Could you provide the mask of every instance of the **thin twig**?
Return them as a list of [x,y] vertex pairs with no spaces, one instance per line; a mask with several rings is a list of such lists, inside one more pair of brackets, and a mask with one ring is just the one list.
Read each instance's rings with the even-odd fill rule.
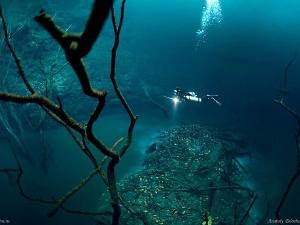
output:
[[0,169],[0,173],[12,173],[19,172],[19,170],[18,169],[10,168],[3,168],[5,169]]
[[[123,24],[125,7],[126,0],[122,1],[119,24],[117,25],[113,14],[115,37],[115,41],[112,50],[110,77],[115,91],[122,104],[130,118],[130,123],[128,129],[127,138],[121,149],[119,155],[115,149],[121,141],[117,141],[111,149],[107,148],[102,141],[95,136],[92,130],[94,124],[97,120],[105,105],[106,91],[93,89],[82,58],[87,55],[90,51],[102,29],[109,12],[112,8],[113,0],[105,0],[99,1],[95,0],[93,8],[86,26],[84,30],[81,34],[71,34],[56,25],[51,17],[43,10],[34,19],[49,32],[53,39],[55,39],[64,50],[66,58],[72,67],[80,82],[83,91],[85,95],[95,98],[98,102],[97,106],[86,124],[82,124],[71,117],[68,113],[64,111],[62,103],[58,98],[58,105],[47,97],[36,93],[26,78],[25,73],[19,59],[10,42],[5,19],[1,10],[1,16],[6,43],[12,54],[18,69],[18,72],[31,95],[25,96],[4,92],[0,92],[0,100],[21,104],[34,103],[39,105],[55,120],[66,128],[75,142],[88,157],[96,168],[91,174],[81,181],[81,183],[68,192],[59,200],[45,200],[31,197],[25,193],[21,184],[21,179],[23,175],[23,170],[20,162],[14,153],[18,168],[17,184],[21,195],[28,200],[55,205],[49,214],[50,217],[55,214],[59,208],[67,212],[72,213],[90,215],[97,215],[112,214],[112,224],[115,225],[119,224],[121,209],[119,205],[119,194],[117,190],[115,171],[115,167],[118,163],[121,157],[124,155],[131,144],[133,131],[137,118],[125,99],[120,90],[116,80],[116,57],[120,39],[120,35]],[[97,172],[104,177],[103,179],[108,186],[111,196],[113,212],[92,213],[88,213],[77,210],[67,209],[62,205],[91,180]],[[111,160],[108,165],[107,172],[107,177],[102,173],[96,159],[84,141],[87,140],[103,153],[104,157],[100,165],[101,167],[109,158]],[[82,141],[78,140],[74,131],[78,132],[82,136]]]
[[101,169],[102,168],[98,168],[93,171],[85,178],[76,186],[71,190],[65,194],[62,198],[59,199],[55,205],[48,214],[49,218],[50,217],[54,216],[65,202],[69,199],[75,194],[81,190]]
[[19,58],[16,53],[9,39],[9,36],[7,30],[7,26],[5,16],[4,16],[2,8],[0,6],[0,17],[2,21],[3,28],[6,45],[7,45],[12,55],[18,70],[18,73],[21,77],[28,90],[32,93],[31,94],[35,93],[35,91],[27,79],[24,71]]
[[[92,113],[88,122],[84,129],[84,135],[86,135],[89,141],[95,145],[103,154],[107,155],[112,158],[119,159],[119,156],[111,151],[94,135],[92,131],[92,127],[95,122],[98,118],[105,104],[106,91],[101,91],[94,89],[91,85],[85,66],[83,62],[82,57],[88,53],[86,51],[91,49],[91,45],[95,42],[94,38],[98,36],[101,30],[106,17],[100,16],[103,21],[99,21],[99,18],[97,17],[98,13],[105,11],[104,15],[107,15],[111,6],[112,0],[107,0],[105,1],[95,1],[94,7],[91,14],[89,21],[84,31],[81,35],[79,34],[70,34],[66,32],[61,28],[56,25],[53,20],[45,11],[41,11],[40,14],[35,17],[35,20],[48,31],[51,35],[61,46],[64,49],[66,57],[76,74],[80,82],[82,89],[85,94],[89,96],[97,99],[98,103],[96,108],[94,112]],[[105,8],[109,6],[109,9]]]
[[294,55],[291,59],[287,64],[284,71],[284,75],[283,86],[282,94],[286,94],[287,92],[288,75],[288,72],[291,66],[292,66],[296,59],[298,54],[298,51],[296,50]]
[[[297,125],[297,129],[295,134],[296,150],[296,160],[297,166],[296,171],[289,181],[289,182],[286,189],[281,198],[276,210],[276,218],[280,220],[280,212],[295,182],[300,176],[300,125],[300,118],[299,114],[285,103],[284,98],[282,95],[280,100],[275,99],[274,102],[279,105],[293,117],[296,121]],[[284,78],[284,85],[286,88],[287,84],[287,72],[289,67],[291,66],[295,59],[297,55],[295,55],[294,59],[291,60],[287,66],[285,71]]]
[[[117,25],[113,6],[111,9],[112,11],[112,18],[113,26],[115,34],[115,38],[111,54],[111,65],[110,78],[112,82],[115,92],[120,101],[130,118],[130,122],[127,133],[127,139],[121,149],[119,154],[121,158],[126,152],[130,146],[132,141],[132,136],[135,125],[137,118],[127,102],[120,89],[116,80],[116,67],[117,51],[119,46],[121,30],[123,25],[125,10],[126,0],[122,0],[120,16],[119,24]],[[119,204],[119,194],[117,188],[115,174],[115,167],[119,161],[118,159],[112,159],[109,163],[107,169],[107,178],[109,187],[109,191],[112,202],[113,214],[112,221],[112,225],[118,225],[119,223],[121,212],[121,208]]]
[[279,204],[276,210],[276,218],[279,219],[281,218],[280,213],[281,210],[285,202],[285,201],[289,194],[295,182],[300,176],[300,170],[297,170],[297,171],[292,177],[289,182],[285,192],[284,193],[281,199],[280,200]]
[[252,199],[247,209],[240,222],[239,221],[239,225],[243,225],[245,222],[247,218],[248,217],[251,210],[254,204],[258,197],[257,193]]
[[286,104],[283,100],[283,99],[280,100],[274,99],[274,103],[278,104],[282,107],[289,113],[298,121],[300,121],[300,116],[292,109],[287,105]]

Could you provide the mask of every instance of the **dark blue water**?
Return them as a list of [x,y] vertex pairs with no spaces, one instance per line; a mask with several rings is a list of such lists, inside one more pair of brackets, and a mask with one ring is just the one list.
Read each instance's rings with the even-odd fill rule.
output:
[[[117,171],[119,179],[141,167],[145,150],[154,141],[161,129],[183,124],[203,124],[219,129],[229,130],[241,135],[258,156],[247,164],[258,189],[265,192],[272,206],[269,218],[274,218],[274,211],[285,188],[296,167],[296,154],[294,136],[296,124],[292,117],[273,101],[279,94],[278,88],[282,87],[285,66],[293,57],[300,47],[300,2],[296,0],[278,1],[280,0],[251,1],[235,0],[192,0],[188,1],[178,0],[128,0],[118,56],[117,69],[117,78],[124,93],[132,107],[140,117],[137,126],[132,147],[120,164]],[[54,93],[59,93],[66,109],[76,118],[82,121],[86,120],[96,103],[82,94],[78,80],[69,66],[64,67],[65,61],[63,53],[45,31],[33,21],[33,16],[43,7],[53,15],[60,26],[73,32],[80,32],[84,27],[93,1],[33,1],[1,0],[1,4],[5,12],[15,48],[33,85],[43,92],[42,83],[45,78],[40,68],[43,67],[49,77],[52,62],[64,69],[58,74],[50,75]],[[92,168],[88,161],[76,147],[64,129],[51,121],[42,129],[51,157],[40,165],[41,148],[41,136],[28,125],[28,119],[34,121],[39,117],[39,110],[33,106],[28,107],[10,106],[6,105],[0,109],[3,116],[1,126],[1,166],[11,168],[14,164],[7,138],[14,142],[17,138],[12,138],[3,120],[8,122],[14,134],[24,142],[33,161],[23,163],[27,171],[23,181],[29,193],[45,196],[59,196],[79,182]],[[129,120],[113,92],[109,79],[110,52],[113,41],[112,23],[108,20],[103,31],[90,54],[85,59],[92,83],[95,87],[108,89],[107,105],[96,126],[96,130],[105,142],[111,144],[125,134]],[[9,219],[12,224],[94,224],[93,219],[60,213],[52,219],[47,218],[48,206],[30,202],[21,198],[13,181],[9,182],[4,174],[1,178],[0,199],[0,219]],[[15,67],[3,42],[3,33],[1,30],[1,89],[25,94],[20,78],[16,78]],[[222,107],[212,104],[180,104],[175,107],[165,96],[172,97],[173,91],[177,86],[202,96],[208,94],[219,94]],[[300,94],[300,57],[297,57],[288,72],[288,94],[286,98],[289,105],[300,113],[300,105],[298,101]],[[102,204],[96,201],[105,188],[96,179],[69,204],[93,210]],[[300,219],[298,182],[288,198],[284,212],[288,216]],[[211,4],[214,8],[218,2],[221,10],[220,14],[208,14],[209,18],[204,17],[206,4]],[[196,32],[203,28],[205,35],[198,37]],[[209,20],[207,26],[200,23],[205,19]],[[16,144],[15,148],[20,151],[20,146]],[[117,0],[116,9],[120,5]]]

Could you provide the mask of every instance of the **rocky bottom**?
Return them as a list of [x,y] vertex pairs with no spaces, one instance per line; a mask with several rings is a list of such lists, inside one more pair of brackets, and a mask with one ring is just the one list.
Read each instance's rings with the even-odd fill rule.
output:
[[[147,149],[142,169],[124,178],[119,184],[120,195],[123,204],[120,224],[125,225],[153,224],[170,225],[199,225],[224,224],[228,225],[245,224],[260,224],[259,216],[255,214],[255,201],[257,197],[256,192],[246,185],[248,181],[248,171],[240,162],[238,158],[242,156],[246,157],[251,154],[245,142],[231,133],[219,131],[198,125],[190,125],[188,126],[179,126],[162,132],[154,143]],[[109,218],[98,218],[98,224],[109,224]],[[108,200],[105,205],[100,208],[110,207]],[[109,199],[106,192],[102,199]]]

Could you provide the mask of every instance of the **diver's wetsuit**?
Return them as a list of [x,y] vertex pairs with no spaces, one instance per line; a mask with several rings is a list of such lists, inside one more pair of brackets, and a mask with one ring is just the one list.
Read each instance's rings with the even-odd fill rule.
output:
[[178,87],[174,90],[174,92],[175,96],[179,98],[182,101],[187,101],[202,102],[203,98],[198,97],[195,93],[196,92],[188,92],[182,91],[182,89]]
[[187,92],[182,90],[181,88],[177,87],[174,91],[174,95],[181,101],[189,101],[196,102],[200,103],[204,101],[211,101],[215,103],[220,106],[223,105],[215,98],[219,96],[217,95],[207,95],[203,97],[198,97],[196,93],[194,92]]

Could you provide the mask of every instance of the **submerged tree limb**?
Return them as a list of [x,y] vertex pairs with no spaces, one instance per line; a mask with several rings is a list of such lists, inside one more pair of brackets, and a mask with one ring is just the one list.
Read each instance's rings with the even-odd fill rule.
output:
[[[112,21],[114,30],[115,38],[111,54],[111,63],[110,78],[112,82],[115,92],[122,104],[128,115],[130,119],[130,122],[127,133],[127,138],[121,149],[119,154],[121,158],[126,152],[131,145],[133,132],[137,118],[127,102],[120,89],[116,80],[116,67],[117,51],[119,46],[120,40],[120,36],[123,24],[124,18],[126,0],[122,0],[121,8],[120,17],[119,23],[117,25],[114,8],[111,8],[112,12]],[[111,198],[111,202],[114,212],[113,211],[112,225],[118,225],[119,223],[121,212],[120,201],[119,203],[120,197],[117,188],[116,182],[115,171],[115,166],[118,164],[119,160],[113,159],[109,162],[107,169],[107,175],[108,181],[109,191]]]
[[286,94],[288,91],[287,87],[288,81],[288,72],[290,68],[294,63],[296,59],[298,54],[297,49],[294,55],[287,64],[284,71],[283,89],[281,90],[282,94]]
[[[59,101],[59,105],[57,105],[45,96],[38,95],[33,89],[26,78],[25,73],[23,69],[20,61],[11,44],[9,40],[6,23],[3,13],[1,12],[2,23],[5,35],[5,39],[6,43],[10,50],[15,60],[18,70],[18,71],[27,87],[32,94],[31,96],[24,96],[16,95],[8,93],[0,93],[0,99],[4,101],[8,101],[22,104],[29,103],[34,103],[38,104],[54,119],[58,122],[66,127],[68,131],[71,135],[74,140],[88,156],[96,168],[98,165],[96,160],[93,156],[76,138],[72,130],[73,129],[84,135],[86,132],[83,126],[70,117],[68,114],[63,111],[61,103]],[[23,190],[21,183],[21,179],[23,172],[20,168],[17,181],[20,192],[22,196],[32,201],[37,201],[43,203],[53,203],[55,202],[34,198],[27,196]],[[82,66],[82,70],[85,76],[83,76],[82,82],[88,84],[83,87],[87,87],[85,92],[88,93],[89,92],[93,93],[93,91],[89,85],[89,81],[85,72],[84,68]],[[100,146],[104,151],[108,148],[103,147],[100,141],[93,137],[89,139],[95,139],[96,145]],[[96,118],[92,114],[90,121],[95,122],[98,116],[98,114]],[[98,96],[105,96],[105,92],[97,92]],[[92,135],[87,135],[90,137]]]
[[0,99],[1,101],[12,102],[19,104],[23,104],[34,103],[46,108],[52,112],[53,113],[70,127],[80,133],[84,133],[85,131],[83,126],[63,110],[60,106],[56,104],[46,97],[38,94],[36,93],[33,94],[28,96],[24,96],[5,92],[0,92]]
[[137,212],[131,208],[128,204],[124,199],[120,197],[119,200],[123,207],[132,215],[136,217],[145,225],[150,225],[150,224],[147,217],[146,216],[143,212]]
[[292,116],[297,120],[297,122],[299,121],[300,123],[300,116],[292,109],[283,101],[283,99],[280,100],[274,99],[274,103],[278,104],[284,109]]
[[[103,166],[107,159],[105,156],[99,165],[96,161],[96,163],[95,165],[97,166],[95,170],[90,173],[90,174],[80,181],[81,182],[77,185],[71,190],[64,194],[64,196],[60,198],[52,209],[48,214],[49,217],[51,217],[55,215],[58,211],[60,207],[61,208],[63,209],[63,204],[74,195],[78,192],[91,181],[91,180],[96,174],[100,174],[102,177],[105,184],[107,184],[106,177],[104,177],[104,173],[102,169]],[[87,147],[84,141],[83,148],[87,148]]]
[[283,206],[285,202],[285,201],[289,194],[296,180],[299,178],[300,174],[300,170],[297,170],[295,174],[294,174],[290,180],[286,189],[282,197],[281,198],[276,210],[276,218],[278,219],[282,218],[281,217],[280,213]]
[[10,168],[3,168],[5,169],[0,169],[0,173],[12,173],[19,172],[19,170],[18,169]]
[[119,204],[119,194],[117,189],[115,173],[115,167],[118,162],[117,160],[111,160],[109,163],[107,170],[108,187],[111,198],[111,203],[113,210],[112,225],[118,225],[119,223],[121,212],[121,208]]
[[[37,197],[33,197],[27,194],[24,189],[22,184],[22,180],[24,173],[23,174],[23,169],[21,163],[16,154],[12,149],[11,151],[16,162],[18,168],[16,169],[8,168],[0,169],[0,173],[16,173],[17,175],[17,179],[16,181],[18,189],[22,197],[30,201],[39,203],[44,204],[54,204],[57,209],[60,208],[65,212],[71,214],[76,214],[88,216],[110,215],[112,215],[112,213],[107,211],[105,212],[90,212],[73,209],[68,208],[63,205],[67,200],[77,192],[91,180],[99,169],[94,171],[81,181],[79,185],[78,185],[65,195],[62,199],[58,200],[52,199],[53,200],[48,199],[44,199]],[[54,207],[53,210],[55,209]]]
[[2,7],[0,5],[0,17],[2,21],[2,23],[4,34],[4,39],[6,44],[10,51],[12,55],[18,70],[18,73],[21,77],[25,85],[32,95],[35,91],[27,79],[23,68],[21,62],[14,49],[10,41],[9,35],[8,33],[6,21],[5,16],[4,16]]
[[258,197],[257,193],[252,199],[246,211],[238,225],[243,225],[245,222],[247,218],[248,217],[251,210],[254,204]]
[[[112,3],[112,1],[108,0],[98,1],[96,0],[94,6],[93,10],[88,23],[85,30],[82,35],[69,34],[55,24],[51,17],[44,11],[41,11],[40,14],[35,17],[35,20],[48,31],[53,38],[61,45],[65,52],[66,58],[69,62],[77,76],[80,82],[83,92],[88,96],[96,98],[98,102],[98,104],[95,110],[91,115],[89,120],[85,128],[85,134],[90,141],[100,150],[106,155],[110,157],[118,159],[120,157],[111,151],[97,138],[95,136],[92,131],[92,127],[96,120],[97,120],[105,105],[106,91],[100,91],[96,90],[91,86],[86,69],[83,62],[82,57],[89,52],[85,52],[84,55],[80,52],[85,51],[90,51],[91,47],[95,40],[92,38],[96,38],[99,34],[101,32],[104,21],[105,21]],[[97,8],[103,6],[103,5],[96,2],[105,2],[105,12],[106,17],[101,16],[99,22],[98,19],[99,19],[96,14],[104,11]],[[89,35],[87,34],[91,32],[94,34]],[[106,8],[106,7],[110,6],[107,10]],[[93,28],[94,30],[89,30]],[[74,50],[75,44],[76,46]]]
[[277,104],[278,104],[286,111],[296,120],[297,125],[297,129],[294,138],[295,136],[296,148],[296,160],[297,166],[295,174],[293,175],[289,181],[289,182],[285,191],[281,198],[276,210],[276,218],[279,219],[281,218],[280,212],[292,188],[296,181],[300,176],[300,116],[284,102],[283,98],[279,100],[274,99],[276,100],[273,101]]
[[122,104],[128,115],[130,119],[130,122],[127,133],[127,139],[124,144],[120,151],[120,157],[122,157],[126,152],[129,147],[130,147],[132,140],[133,131],[138,117],[134,114],[133,110],[130,107],[122,93],[116,80],[116,59],[118,47],[119,47],[121,30],[123,25],[125,8],[126,0],[122,0],[121,10],[119,24],[117,24],[115,14],[114,12],[114,8],[112,8],[112,21],[115,33],[115,39],[114,44],[112,48],[111,61],[111,65],[110,78],[112,82],[115,92]]
[[90,51],[102,29],[105,22],[108,16],[110,10],[113,4],[113,0],[95,0],[92,10],[84,31],[81,34],[67,33],[61,28],[55,24],[50,15],[46,14],[46,13],[43,9],[40,14],[35,17],[35,20],[42,25],[61,46],[66,52],[66,53],[70,53],[75,54],[77,58],[81,58],[87,55]]
[[[116,61],[117,51],[119,46],[120,40],[120,35],[123,24],[124,19],[124,15],[126,0],[123,0],[122,2],[120,20],[118,26],[116,22],[115,14],[113,13],[112,19],[115,32],[115,39],[114,44],[112,49],[111,64],[111,70],[110,77],[116,94],[120,100],[124,108],[129,116],[131,121],[128,130],[128,136],[130,136],[131,135],[135,125],[137,118],[127,102],[120,89],[116,80]],[[112,12],[114,12],[114,9],[112,9]]]
[[[115,167],[131,145],[133,133],[137,117],[133,112],[119,88],[116,79],[116,62],[117,52],[119,45],[121,29],[123,24],[126,0],[122,0],[121,10],[119,24],[117,24],[113,7],[113,0],[95,0],[92,10],[84,31],[80,34],[71,34],[64,31],[63,29],[56,25],[52,18],[42,9],[35,19],[58,43],[64,49],[66,58],[69,62],[78,78],[84,94],[97,100],[97,106],[90,116],[86,124],[82,124],[70,116],[63,108],[62,103],[58,97],[58,103],[56,103],[46,96],[41,95],[36,92],[30,84],[26,77],[23,67],[10,41],[7,29],[6,20],[0,7],[0,16],[2,23],[5,36],[5,42],[13,57],[18,70],[18,72],[31,95],[24,96],[16,94],[4,92],[0,92],[0,100],[20,104],[37,104],[52,118],[67,129],[74,141],[91,161],[95,169],[75,187],[58,200],[48,200],[32,197],[26,194],[22,186],[21,181],[23,174],[23,170],[20,161],[14,153],[14,156],[19,169],[2,169],[0,172],[9,173],[13,172],[17,173],[17,184],[20,192],[23,197],[31,201],[49,204],[55,204],[48,216],[53,216],[61,209],[66,212],[70,213],[94,216],[99,215],[112,215],[112,224],[115,225],[119,224],[121,209],[119,202],[120,198],[117,188],[115,172]],[[113,27],[115,34],[114,44],[112,49],[110,77],[115,91],[120,101],[130,118],[126,140],[120,148],[119,153],[116,149],[123,139],[119,139],[110,149],[93,133],[93,126],[99,117],[104,107],[107,94],[105,90],[97,90],[92,87],[89,77],[82,58],[88,54],[92,48],[98,36],[101,32],[110,10],[112,10]],[[74,195],[90,181],[97,173],[102,177],[104,182],[108,187],[112,203],[113,212],[107,212],[91,213],[66,208],[63,204]],[[86,139],[103,153],[104,157],[99,166],[96,158],[86,144]],[[105,174],[101,167],[109,159],[111,159],[109,163]],[[82,142],[77,138],[75,132],[79,133],[82,138]]]
[[101,168],[97,168],[97,169],[93,171],[85,178],[76,186],[71,190],[65,194],[62,198],[59,199],[55,205],[48,214],[49,218],[50,217],[54,216],[65,202],[69,199],[75,194],[81,190],[94,176],[101,170]]

